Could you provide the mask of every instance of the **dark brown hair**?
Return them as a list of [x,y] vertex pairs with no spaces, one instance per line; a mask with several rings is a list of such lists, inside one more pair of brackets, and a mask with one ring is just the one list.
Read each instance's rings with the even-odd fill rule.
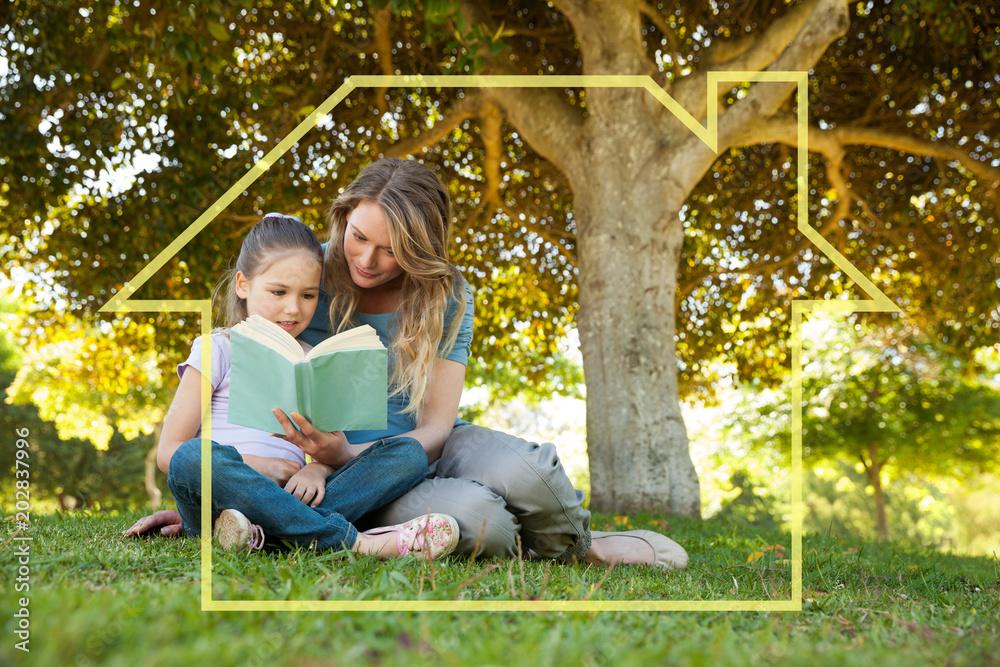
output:
[[250,229],[243,241],[240,253],[234,265],[223,278],[214,291],[213,300],[218,308],[218,322],[221,327],[231,327],[248,317],[246,299],[237,296],[235,279],[237,272],[241,272],[249,279],[267,270],[274,261],[292,252],[304,252],[314,257],[321,267],[323,260],[322,247],[314,232],[297,217],[275,213],[268,213]]

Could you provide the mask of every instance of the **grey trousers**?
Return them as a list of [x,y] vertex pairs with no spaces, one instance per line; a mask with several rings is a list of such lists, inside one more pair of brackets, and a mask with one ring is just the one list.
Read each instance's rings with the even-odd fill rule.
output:
[[526,556],[529,548],[542,557],[568,560],[581,559],[590,547],[590,512],[582,507],[584,493],[573,488],[551,443],[538,444],[480,426],[466,424],[456,426],[446,442],[440,459],[429,467],[427,478],[410,491],[388,505],[365,516],[362,526],[380,526],[401,523],[430,512],[450,514],[457,520],[462,535],[456,552],[471,555],[517,557],[516,536],[520,535],[522,553]]

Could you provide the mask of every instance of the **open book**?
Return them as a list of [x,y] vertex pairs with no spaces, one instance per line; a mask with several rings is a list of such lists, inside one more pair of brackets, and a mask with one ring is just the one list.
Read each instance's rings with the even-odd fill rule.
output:
[[297,410],[321,431],[384,429],[387,424],[387,352],[374,329],[367,325],[348,330],[323,341],[305,354],[297,340],[277,325],[257,315],[253,315],[230,329],[231,353],[231,376],[228,417],[230,423],[275,433],[284,432],[271,410],[277,406],[287,414]]

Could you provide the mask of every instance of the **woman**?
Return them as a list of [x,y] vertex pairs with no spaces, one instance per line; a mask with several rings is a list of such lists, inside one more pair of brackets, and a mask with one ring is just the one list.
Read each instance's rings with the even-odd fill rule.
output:
[[651,565],[666,569],[686,567],[687,555],[677,543],[653,532],[590,533],[590,513],[582,507],[583,493],[573,489],[551,444],[536,444],[456,419],[472,338],[473,301],[470,287],[447,257],[452,215],[448,193],[434,173],[420,162],[385,159],[368,166],[330,207],[331,238],[324,251],[325,291],[311,323],[300,337],[311,345],[344,328],[365,324],[373,325],[390,351],[390,390],[388,426],[384,431],[322,433],[298,415],[287,416],[275,411],[289,441],[320,462],[338,469],[383,437],[404,436],[420,441],[429,462],[427,478],[401,497],[362,520],[373,525],[400,523],[431,512],[455,516],[462,534],[456,552],[509,557],[518,555],[517,535],[524,553],[570,561]]

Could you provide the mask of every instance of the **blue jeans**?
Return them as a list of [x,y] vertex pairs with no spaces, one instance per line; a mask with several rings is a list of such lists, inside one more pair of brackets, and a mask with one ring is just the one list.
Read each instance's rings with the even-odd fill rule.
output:
[[[310,507],[246,464],[235,448],[212,442],[212,522],[226,509],[235,509],[263,528],[269,542],[284,540],[298,546],[326,549],[349,549],[356,543],[358,531],[353,525],[361,516],[390,502],[411,489],[425,478],[428,465],[426,455],[418,441],[407,437],[393,437],[377,441],[360,455],[327,478],[324,498],[317,507]],[[201,526],[201,438],[184,442],[171,457],[168,474],[168,484],[177,503],[185,533],[198,536]]]

